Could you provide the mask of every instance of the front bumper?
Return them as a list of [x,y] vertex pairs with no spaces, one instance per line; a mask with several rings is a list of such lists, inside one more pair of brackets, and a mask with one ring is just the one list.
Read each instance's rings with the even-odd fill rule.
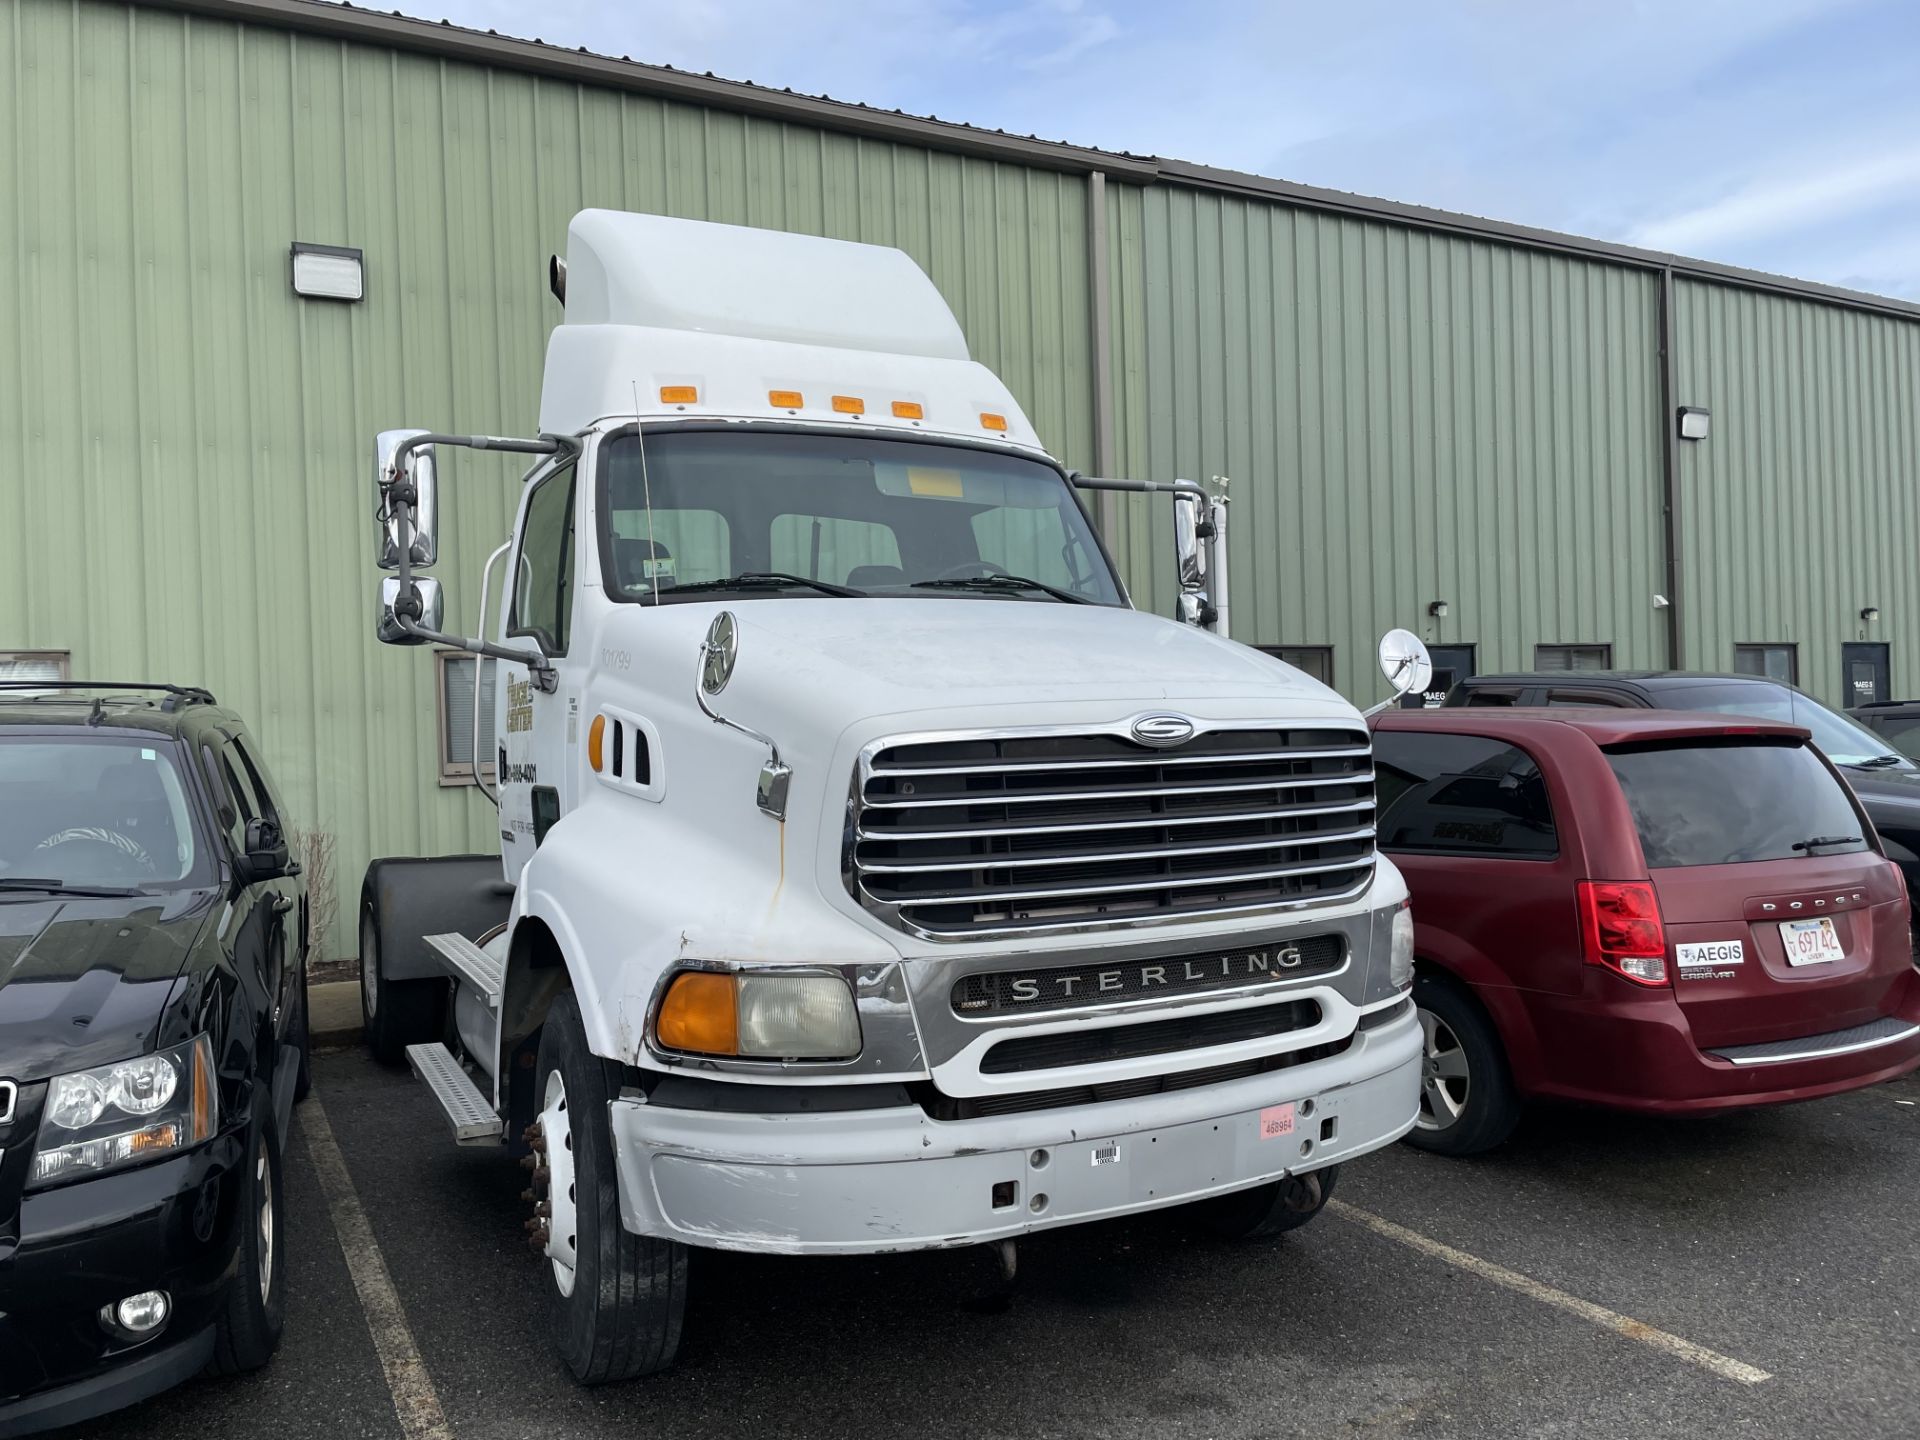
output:
[[[212,1327],[233,1272],[241,1233],[238,1188],[226,1181],[245,1152],[242,1138],[230,1134],[175,1159],[26,1195],[20,1205],[17,1238],[9,1254],[0,1244],[0,1437],[32,1433],[116,1409],[165,1389],[203,1368],[212,1351]],[[166,1290],[173,1302],[169,1320],[155,1336],[135,1344],[110,1336],[96,1320],[101,1307],[150,1288]]]
[[[1411,1128],[1418,1105],[1421,1034],[1410,1004],[1384,1023],[1360,1031],[1338,1055],[1247,1078],[1131,1099],[989,1118],[936,1122],[916,1105],[835,1113],[744,1114],[670,1109],[626,1093],[609,1105],[624,1224],[632,1232],[706,1247],[782,1254],[853,1254],[963,1246],[1178,1204],[1337,1164],[1390,1144]],[[1291,1129],[1262,1137],[1279,1119],[1273,1110],[1292,1102]]]

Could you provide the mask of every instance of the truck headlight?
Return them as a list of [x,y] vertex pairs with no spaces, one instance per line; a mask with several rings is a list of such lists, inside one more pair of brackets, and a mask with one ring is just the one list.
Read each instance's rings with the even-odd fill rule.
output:
[[693,1053],[769,1059],[848,1059],[860,1054],[861,1034],[853,996],[845,980],[836,975],[812,973],[739,974],[708,971],[686,971],[675,977],[664,995],[655,1027],[656,1040],[663,1048]]
[[209,1037],[203,1034],[185,1045],[120,1062],[59,1076],[50,1081],[42,1114],[39,1136],[27,1184],[34,1187],[141,1163],[183,1150],[212,1137],[216,1126],[217,1103]]
[[1410,902],[1404,902],[1395,910],[1392,922],[1390,959],[1388,975],[1390,986],[1397,991],[1410,987],[1414,976],[1414,925]]

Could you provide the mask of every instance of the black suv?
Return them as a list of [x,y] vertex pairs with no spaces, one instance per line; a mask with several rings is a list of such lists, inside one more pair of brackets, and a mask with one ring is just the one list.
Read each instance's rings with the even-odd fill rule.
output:
[[226,1373],[265,1365],[280,1341],[284,1301],[282,1152],[294,1102],[307,1086],[307,895],[284,838],[281,801],[240,718],[203,691],[164,686],[70,684],[0,683],[0,1435],[23,1434],[84,1419],[145,1397],[205,1369]]
[[1855,708],[1848,713],[1911,760],[1920,752],[1920,701],[1873,702]]
[[1656,708],[1750,715],[1799,725],[1809,730],[1815,745],[1840,767],[1882,839],[1887,855],[1901,867],[1911,895],[1920,896],[1920,768],[1879,736],[1786,683],[1752,675],[1672,671],[1563,671],[1477,675],[1458,682],[1447,695],[1446,706],[1588,706]]

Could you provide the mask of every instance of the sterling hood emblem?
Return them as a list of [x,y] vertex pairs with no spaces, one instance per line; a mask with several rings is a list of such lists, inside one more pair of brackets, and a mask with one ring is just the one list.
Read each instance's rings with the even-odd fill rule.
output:
[[1168,714],[1157,714],[1142,717],[1131,724],[1131,733],[1136,740],[1144,744],[1159,747],[1167,747],[1184,743],[1196,733],[1195,723],[1183,716]]

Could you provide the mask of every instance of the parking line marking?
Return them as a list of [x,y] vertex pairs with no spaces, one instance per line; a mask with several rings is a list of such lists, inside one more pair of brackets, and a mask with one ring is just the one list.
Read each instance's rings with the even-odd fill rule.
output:
[[1524,1275],[1450,1246],[1340,1200],[1329,1200],[1326,1208],[1387,1238],[1541,1303],[1565,1310],[1603,1329],[1650,1346],[1721,1377],[1746,1385],[1757,1385],[1772,1378],[1771,1373],[1696,1344],[1678,1336],[1580,1298]]
[[452,1440],[453,1435],[416,1345],[388,1269],[359,1200],[317,1093],[299,1111],[300,1124],[326,1200],[330,1216],[385,1376],[401,1428],[407,1440]]

